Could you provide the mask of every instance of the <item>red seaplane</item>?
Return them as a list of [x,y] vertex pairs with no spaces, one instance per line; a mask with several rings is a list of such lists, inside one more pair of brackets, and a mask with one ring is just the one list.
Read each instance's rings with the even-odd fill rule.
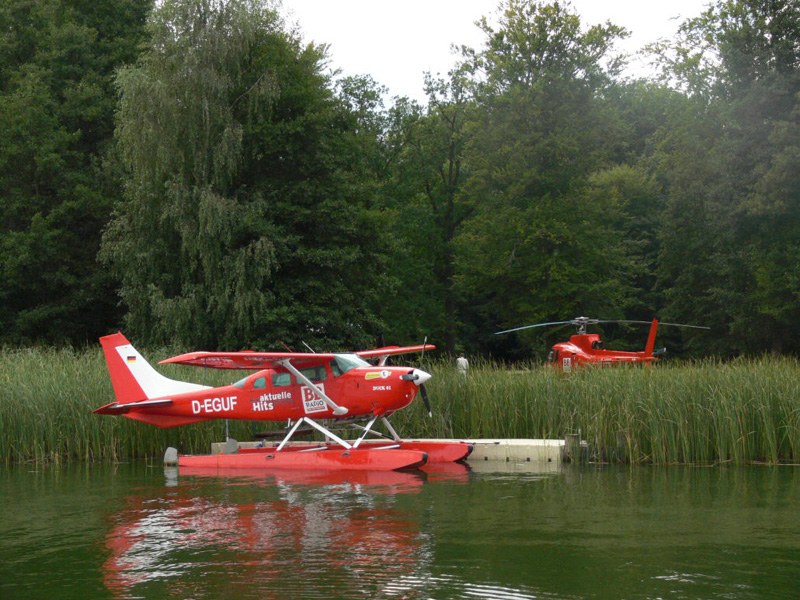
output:
[[[666,353],[666,348],[655,350],[655,340],[659,322],[656,318],[650,321],[624,320],[603,320],[584,317],[578,317],[568,321],[550,322],[524,326],[502,331],[495,333],[498,335],[531,328],[572,324],[577,327],[577,334],[570,337],[570,341],[554,344],[548,356],[547,363],[568,373],[574,367],[589,364],[607,365],[637,363],[645,363],[650,364]],[[635,352],[608,350],[598,334],[588,334],[586,330],[588,325],[595,325],[605,323],[650,324],[650,331],[644,350]],[[659,323],[662,325],[701,329],[709,329],[709,327],[671,323]]]
[[[180,455],[178,466],[247,469],[254,468],[388,470],[416,468],[428,462],[455,462],[467,457],[473,446],[461,442],[403,441],[388,421],[388,416],[409,405],[419,392],[430,414],[430,409],[423,383],[432,376],[421,369],[386,365],[388,356],[424,351],[435,346],[388,347],[351,353],[237,352],[193,352],[170,358],[160,362],[224,369],[243,369],[258,371],[228,386],[212,387],[167,378],[152,367],[121,333],[100,338],[117,400],[96,410],[97,414],[120,415],[160,427],[172,427],[216,419],[287,422],[287,433],[276,447],[239,448],[233,439],[222,454],[202,456]],[[318,430],[326,439],[326,443],[288,444],[301,427]],[[330,430],[336,425],[356,427],[361,433],[355,441],[347,441]],[[373,429],[379,420],[390,434],[386,435]],[[366,359],[378,360],[377,366],[370,365]],[[381,440],[367,439],[367,435],[380,436]]]

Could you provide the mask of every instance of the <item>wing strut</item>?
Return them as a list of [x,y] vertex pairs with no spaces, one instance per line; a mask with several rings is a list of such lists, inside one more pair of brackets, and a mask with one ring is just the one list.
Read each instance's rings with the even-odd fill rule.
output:
[[305,417],[301,417],[294,425],[276,449],[276,452],[281,451],[301,424],[306,423],[313,427],[322,433],[327,437],[332,439],[348,450],[354,447],[351,444],[334,434],[326,428],[316,422],[312,419]]
[[339,416],[344,415],[348,413],[348,409],[338,405],[330,398],[316,385],[291,364],[291,359],[284,359],[276,362],[283,366],[293,374],[294,374],[296,378],[312,390],[333,410],[333,414]]

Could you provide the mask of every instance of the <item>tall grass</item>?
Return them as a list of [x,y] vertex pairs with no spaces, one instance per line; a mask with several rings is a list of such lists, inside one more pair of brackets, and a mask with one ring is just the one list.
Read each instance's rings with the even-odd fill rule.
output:
[[[93,410],[114,400],[113,390],[101,349],[82,351],[42,349],[5,349],[0,350],[0,464],[26,461],[55,463],[71,460],[123,461],[134,458],[161,457],[168,446],[176,446],[185,451],[207,451],[211,442],[224,438],[224,422],[211,422],[168,429],[162,429],[127,419],[93,414]],[[167,376],[201,382],[210,375],[188,367],[159,368]],[[245,438],[251,435],[252,424],[230,421],[231,436]],[[208,381],[209,385],[229,383],[235,375],[210,372],[218,381]],[[153,354],[145,353],[154,363],[168,355],[165,350]]]
[[622,455],[632,462],[660,464],[686,463],[703,464],[726,462],[737,464],[759,462],[772,463],[800,461],[800,364],[794,359],[766,357],[723,362],[712,360],[689,363],[663,363],[653,367],[586,368],[565,374],[540,366],[513,369],[490,362],[478,362],[465,380],[451,364],[431,364],[434,377],[427,385],[434,409],[434,418],[428,418],[420,402],[395,417],[395,426],[419,436],[458,438],[562,438],[568,434],[579,434],[594,450],[596,459]]
[[[466,379],[456,372],[453,362],[435,361],[424,366],[435,375],[427,385],[434,413],[430,419],[419,400],[391,418],[400,435],[419,437],[468,438],[558,438],[577,433],[594,449],[596,459],[608,458],[607,450],[621,447],[628,461],[654,464],[731,462],[738,464],[755,462],[776,463],[800,460],[800,364],[795,360],[768,357],[727,362],[707,361],[684,364],[663,363],[655,367],[590,368],[563,375],[543,366],[513,367],[487,361],[474,361]],[[0,463],[31,461],[50,462],[77,460],[118,461],[144,457],[159,458],[168,445],[189,453],[208,452],[210,443],[224,439],[225,423],[217,421],[163,430],[122,417],[93,415],[92,410],[113,400],[113,391],[100,348],[84,351],[36,349],[0,349]],[[230,382],[237,374],[175,366],[158,367],[166,376],[218,385]],[[229,421],[231,437],[248,440],[254,431],[252,423]],[[157,350],[144,353],[154,364],[169,353]]]

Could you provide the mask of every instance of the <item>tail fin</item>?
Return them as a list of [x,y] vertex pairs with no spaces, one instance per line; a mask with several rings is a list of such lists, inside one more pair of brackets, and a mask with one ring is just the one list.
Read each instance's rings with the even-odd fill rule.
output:
[[653,319],[650,330],[645,349],[644,353],[644,357],[647,358],[653,357],[656,335],[658,324],[658,319]]
[[122,333],[118,333],[100,338],[118,405],[132,403],[207,388],[201,385],[169,379],[156,371],[129,342]]

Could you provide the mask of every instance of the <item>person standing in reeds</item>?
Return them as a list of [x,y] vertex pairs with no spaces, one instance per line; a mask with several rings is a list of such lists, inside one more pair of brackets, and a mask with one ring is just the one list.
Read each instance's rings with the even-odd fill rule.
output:
[[466,379],[469,367],[469,364],[463,353],[461,353],[456,360],[456,367],[458,372]]

